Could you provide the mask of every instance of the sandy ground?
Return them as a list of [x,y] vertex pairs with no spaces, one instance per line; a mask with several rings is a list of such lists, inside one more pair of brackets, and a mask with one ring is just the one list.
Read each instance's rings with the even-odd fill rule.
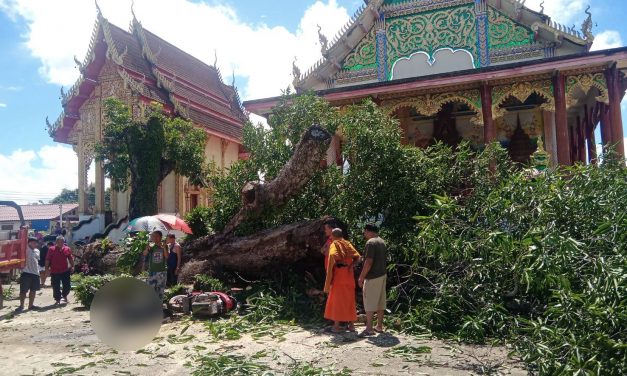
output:
[[[297,362],[310,363],[318,367],[348,368],[355,375],[477,375],[481,374],[526,375],[521,365],[509,359],[505,348],[470,346],[461,346],[440,341],[393,334],[383,334],[367,339],[358,339],[352,334],[332,335],[315,328],[288,327],[283,339],[264,338],[256,340],[248,336],[232,341],[214,341],[201,321],[177,320],[163,324],[156,339],[139,352],[117,352],[100,342],[90,326],[89,313],[75,303],[54,307],[51,288],[44,288],[35,300],[41,310],[13,315],[13,311],[19,304],[18,300],[5,301],[5,307],[0,312],[0,375],[54,375],[59,374],[94,375],[191,375],[197,356],[209,354],[238,354],[255,357],[254,362],[265,364],[273,370],[266,375],[284,375],[290,364]],[[398,357],[390,357],[388,351],[404,345],[427,346],[431,348],[430,354],[419,355],[409,361]],[[13,283],[14,291],[19,287]]]

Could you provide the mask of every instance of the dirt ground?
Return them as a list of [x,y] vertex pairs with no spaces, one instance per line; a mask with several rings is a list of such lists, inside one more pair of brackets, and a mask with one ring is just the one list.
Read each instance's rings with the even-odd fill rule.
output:
[[[367,339],[359,339],[353,334],[334,335],[325,333],[318,328],[287,327],[284,339],[263,338],[257,340],[248,336],[232,341],[214,341],[202,321],[176,320],[163,324],[157,337],[142,350],[135,352],[118,352],[101,343],[91,328],[88,311],[73,303],[54,307],[51,288],[43,288],[35,303],[43,309],[37,311],[12,314],[20,302],[16,299],[5,301],[5,306],[0,312],[0,375],[55,375],[59,374],[94,375],[188,375],[193,372],[196,360],[200,356],[210,354],[239,354],[254,358],[254,362],[264,364],[272,370],[263,375],[287,375],[289,366],[296,362],[308,363],[318,367],[329,367],[338,371],[346,367],[354,375],[477,375],[481,374],[526,375],[522,365],[509,359],[505,348],[495,347],[463,346],[425,338],[411,337],[390,333]],[[430,347],[430,353],[416,355],[410,359],[394,356],[389,352],[407,345]],[[15,292],[19,287],[13,283]]]

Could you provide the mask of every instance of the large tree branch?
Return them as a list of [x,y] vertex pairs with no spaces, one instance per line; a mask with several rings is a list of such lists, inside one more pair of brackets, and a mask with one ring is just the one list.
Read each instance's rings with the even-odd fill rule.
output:
[[250,182],[245,185],[241,192],[243,205],[240,210],[229,222],[223,231],[224,235],[232,233],[240,224],[251,219],[258,218],[268,207],[278,208],[282,207],[306,185],[320,167],[320,163],[323,159],[331,141],[331,135],[325,129],[315,124],[305,132],[292,157],[281,170],[275,179],[266,184],[258,182]]

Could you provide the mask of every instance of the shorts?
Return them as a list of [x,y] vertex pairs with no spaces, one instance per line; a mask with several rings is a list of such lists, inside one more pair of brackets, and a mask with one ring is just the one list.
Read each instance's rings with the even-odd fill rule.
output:
[[364,281],[363,292],[363,300],[364,310],[367,312],[374,312],[381,311],[386,309],[386,284],[387,274],[380,277],[371,279],[367,279]]
[[28,273],[22,273],[20,279],[20,294],[26,294],[30,289],[31,293],[40,289],[40,279],[39,275]]

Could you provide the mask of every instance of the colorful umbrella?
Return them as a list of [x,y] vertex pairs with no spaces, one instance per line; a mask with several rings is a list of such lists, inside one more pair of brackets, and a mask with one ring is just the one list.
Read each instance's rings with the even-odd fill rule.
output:
[[173,215],[167,214],[158,214],[152,217],[156,218],[162,222],[171,229],[181,231],[187,234],[192,234],[192,231],[188,224],[182,219]]
[[142,217],[136,218],[129,222],[125,230],[128,232],[140,232],[142,231],[147,232],[151,232],[157,230],[161,231],[164,236],[169,230],[168,226],[158,219],[152,216],[146,216]]

